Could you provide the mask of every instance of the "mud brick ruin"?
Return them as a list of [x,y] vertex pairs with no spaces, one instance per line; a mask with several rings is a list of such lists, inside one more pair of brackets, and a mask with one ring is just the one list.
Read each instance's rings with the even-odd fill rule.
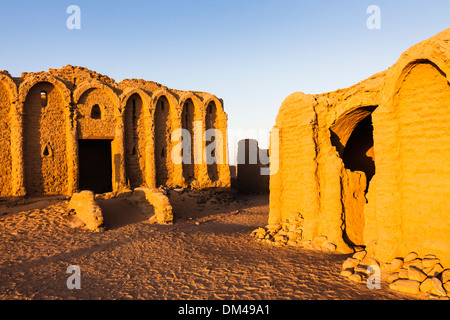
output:
[[[237,171],[237,188],[240,193],[269,193],[269,180],[270,176],[268,171],[269,167],[269,157],[267,149],[260,149],[258,145],[258,141],[253,139],[243,139],[238,142]],[[262,171],[266,167],[267,172]]]
[[[408,49],[393,66],[349,88],[317,95],[298,93],[288,96],[282,104],[277,117],[275,127],[279,135],[278,172],[270,177],[270,208],[269,225],[283,224],[289,221],[303,221],[297,234],[301,234],[303,239],[312,241],[319,237],[333,243],[339,252],[350,253],[356,248],[365,247],[368,255],[382,261],[389,262],[398,257],[404,257],[413,252],[422,257],[437,256],[443,264],[450,266],[450,169],[450,28],[439,34]],[[271,161],[276,153],[271,149]]]
[[[46,72],[22,73],[21,77],[13,77],[6,71],[0,71],[0,197],[32,195],[72,194],[80,190],[91,190],[97,193],[113,192],[140,187],[177,186],[201,189],[211,187],[230,187],[230,175],[226,157],[226,142],[227,116],[223,109],[223,101],[209,93],[174,90],[154,82],[134,79],[127,79],[117,83],[113,79],[81,67],[66,66],[60,69],[50,69]],[[180,128],[188,130],[192,138],[182,142],[192,151],[191,160],[178,163],[171,161],[172,148],[180,144],[180,140],[172,141],[171,133]],[[222,139],[204,139],[202,134],[194,136],[194,129],[201,133],[214,128],[221,132]],[[204,153],[210,143],[216,143],[215,155],[217,162],[206,164]],[[202,160],[194,162],[194,155]]]

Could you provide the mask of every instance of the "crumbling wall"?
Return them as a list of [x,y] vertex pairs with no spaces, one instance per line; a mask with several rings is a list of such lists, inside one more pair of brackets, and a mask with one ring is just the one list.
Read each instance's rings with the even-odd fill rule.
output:
[[[0,147],[3,161],[0,184],[2,197],[41,194],[71,194],[78,191],[80,172],[78,142],[87,139],[111,141],[112,185],[114,193],[134,187],[177,186],[197,188],[220,187],[230,187],[230,178],[227,157],[226,137],[227,117],[223,109],[223,101],[208,93],[174,90],[154,82],[137,79],[126,79],[119,83],[108,77],[82,67],[66,66],[60,69],[51,69],[47,72],[22,73],[21,77],[13,78],[5,71],[0,71],[0,128],[1,132]],[[172,162],[172,151],[178,142],[172,140],[172,134],[175,129],[186,127],[191,134],[197,121],[201,124],[198,128],[200,134],[195,138],[198,161],[184,166]],[[206,109],[212,101],[216,107],[211,114],[217,121],[212,121],[209,126],[218,129],[223,136],[219,144],[222,163],[206,164],[205,151]],[[208,174],[211,165],[216,173],[212,180]],[[165,103],[165,109],[161,115],[161,100]],[[189,112],[182,115],[185,104]],[[187,115],[189,121],[181,121]]]
[[450,112],[448,105],[450,90],[449,83],[450,29],[407,50],[391,68],[367,79],[352,87],[318,95],[295,93],[286,98],[279,110],[274,129],[279,130],[279,150],[271,150],[271,163],[275,156],[278,163],[278,172],[272,175],[270,181],[270,206],[269,225],[279,224],[298,216],[303,217],[302,236],[307,242],[325,235],[341,252],[350,252],[356,247],[365,247],[369,255],[386,262],[415,250],[420,255],[435,254],[447,265],[450,258],[450,239],[447,231],[450,226],[448,215],[450,204],[450,173],[444,164],[448,162],[450,153],[448,127]]
[[69,202],[69,208],[76,212],[75,217],[78,218],[84,222],[86,228],[93,231],[101,231],[102,226],[104,221],[101,209],[94,199],[94,192],[85,190],[78,193],[74,193],[71,198]]
[[144,215],[148,218],[150,222],[154,223],[163,224],[172,224],[173,220],[172,207],[170,203],[169,198],[158,189],[154,188],[144,188],[136,188],[134,191],[130,201],[131,201],[139,207]]
[[380,106],[373,114],[376,172],[368,193],[368,202],[365,208],[366,215],[373,223],[365,227],[365,242],[370,252],[387,262],[398,256],[405,256],[411,251],[416,251],[419,255],[436,254],[446,266],[450,264],[450,239],[447,231],[450,226],[448,215],[450,203],[449,171],[443,163],[448,163],[449,157],[448,125],[450,118],[449,102],[450,47],[448,43],[450,33],[449,29],[412,47],[403,54],[387,74]]

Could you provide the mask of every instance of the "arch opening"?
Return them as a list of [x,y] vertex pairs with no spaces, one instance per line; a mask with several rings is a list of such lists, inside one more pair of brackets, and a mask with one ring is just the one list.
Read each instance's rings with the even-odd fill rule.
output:
[[[206,141],[206,152],[207,170],[209,178],[212,182],[219,180],[218,170],[218,166],[216,156],[217,152],[215,151],[216,147],[215,137],[213,134],[209,141]],[[213,101],[208,104],[207,109],[205,120],[206,127],[206,131],[213,129],[217,129],[217,107],[214,101]]]
[[170,135],[171,127],[169,115],[169,103],[167,98],[163,95],[157,101],[155,110],[154,119],[155,129],[154,133],[155,145],[155,177],[157,186],[166,185],[169,179],[171,158],[169,158],[170,152],[168,147],[170,146]]
[[342,173],[341,178],[341,198],[343,214],[342,228],[344,240],[351,246],[364,246],[364,228],[365,224],[364,207],[367,201],[366,198],[370,183],[375,173],[375,161],[373,131],[372,114],[377,106],[370,106],[355,109],[341,117],[330,127],[330,135],[331,143],[336,149],[343,163],[345,169]]
[[[48,82],[39,82],[30,89],[26,97],[23,108],[23,128],[24,142],[23,146],[24,162],[24,178],[25,188],[28,195],[55,194],[65,194],[67,187],[67,170],[66,147],[65,125],[64,112],[64,100],[58,89],[52,84]],[[43,95],[45,98],[45,106],[43,102]]]
[[183,135],[182,146],[182,152],[183,174],[185,181],[188,185],[193,181],[195,177],[194,150],[194,145],[193,147],[194,139],[194,105],[192,99],[187,99],[183,106],[181,117],[182,125],[182,129],[186,130]]
[[342,159],[346,168],[352,171],[363,171],[366,177],[366,184],[365,193],[367,193],[369,184],[375,173],[375,158],[373,146],[374,145],[373,136],[372,116],[369,115],[358,123],[352,133],[343,151]]
[[132,189],[146,185],[145,184],[144,174],[145,170],[145,150],[146,144],[145,119],[143,109],[143,102],[139,94],[135,93],[127,101],[124,112],[124,120],[125,170],[127,183]]

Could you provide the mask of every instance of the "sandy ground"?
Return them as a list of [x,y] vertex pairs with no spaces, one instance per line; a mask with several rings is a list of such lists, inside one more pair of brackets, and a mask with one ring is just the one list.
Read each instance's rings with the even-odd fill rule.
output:
[[[106,231],[94,233],[80,228],[74,228],[75,224],[64,199],[52,198],[33,199],[0,203],[0,299],[277,299],[417,299],[418,297],[393,291],[384,282],[380,290],[370,290],[364,284],[352,282],[339,275],[341,264],[349,256],[295,247],[277,247],[257,241],[250,236],[251,231],[268,223],[268,196],[239,196],[232,202],[228,196],[206,197],[199,193],[178,195],[171,191],[170,195],[174,209],[175,223],[170,226],[152,225],[124,199],[103,200],[100,204],[104,211]],[[67,289],[66,282],[69,275],[66,271],[69,265],[78,265],[81,270],[81,289]]]

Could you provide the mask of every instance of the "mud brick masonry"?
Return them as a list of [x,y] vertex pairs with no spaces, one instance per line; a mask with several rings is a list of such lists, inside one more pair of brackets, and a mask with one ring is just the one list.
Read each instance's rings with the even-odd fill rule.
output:
[[375,75],[349,88],[322,94],[305,94],[298,92],[287,97],[281,106],[274,127],[279,135],[279,146],[271,146],[271,163],[276,162],[277,167],[270,179],[270,225],[302,220],[301,233],[304,240],[325,237],[336,245],[338,252],[350,253],[355,248],[365,247],[369,255],[387,263],[398,257],[406,257],[411,250],[422,256],[429,254],[438,256],[443,264],[450,266],[450,28],[439,34],[408,49],[391,68]]
[[[6,71],[0,71],[0,197],[32,195],[72,194],[80,190],[91,190],[97,193],[113,192],[140,187],[176,186],[197,188],[230,187],[230,175],[226,157],[226,144],[227,116],[223,109],[223,101],[209,93],[173,90],[154,82],[134,79],[127,79],[117,83],[113,79],[81,67],[67,66],[59,69],[50,69],[46,72],[22,73],[21,77],[13,77]],[[172,149],[181,141],[172,141],[171,136],[174,130],[185,128],[192,136],[188,147],[192,152],[191,160],[178,164],[171,160]],[[216,129],[221,132],[222,139],[216,139],[215,157],[220,160],[207,165],[204,155],[202,161],[193,161],[195,152],[204,153],[210,143],[199,134],[194,140],[194,129],[204,133],[209,129]]]

